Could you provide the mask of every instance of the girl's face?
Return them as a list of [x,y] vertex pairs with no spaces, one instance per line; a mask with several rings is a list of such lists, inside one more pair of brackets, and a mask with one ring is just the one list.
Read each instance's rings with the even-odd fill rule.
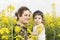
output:
[[34,18],[34,23],[37,25],[41,23],[42,22],[42,18],[41,15],[36,15]]
[[21,17],[19,17],[19,20],[20,22],[25,24],[28,23],[28,22],[30,18],[30,11],[26,10],[27,11],[23,11],[23,13]]

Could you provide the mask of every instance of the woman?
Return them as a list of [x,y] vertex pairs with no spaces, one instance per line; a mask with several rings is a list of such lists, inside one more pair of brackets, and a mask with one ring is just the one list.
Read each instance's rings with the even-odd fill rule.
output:
[[[30,19],[30,13],[32,12],[27,7],[23,6],[21,8],[19,8],[18,12],[15,13],[16,16],[17,17],[17,24],[16,25],[20,26],[21,30],[19,31],[19,35],[21,35],[24,38],[24,40],[28,40],[28,32],[27,29],[25,25],[29,22],[29,19]],[[14,33],[16,32],[14,31]],[[17,34],[16,34],[17,37]],[[15,28],[15,27],[14,27]],[[15,29],[14,29],[15,30]]]

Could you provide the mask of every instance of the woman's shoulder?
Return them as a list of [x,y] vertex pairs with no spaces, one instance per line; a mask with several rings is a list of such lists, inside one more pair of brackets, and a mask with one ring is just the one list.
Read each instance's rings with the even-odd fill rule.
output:
[[22,27],[20,25],[16,24],[15,25],[14,23],[13,28],[20,27]]

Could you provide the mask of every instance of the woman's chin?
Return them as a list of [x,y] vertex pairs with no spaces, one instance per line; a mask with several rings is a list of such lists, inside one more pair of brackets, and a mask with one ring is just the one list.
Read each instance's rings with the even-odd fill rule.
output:
[[24,22],[24,24],[27,24],[29,22]]

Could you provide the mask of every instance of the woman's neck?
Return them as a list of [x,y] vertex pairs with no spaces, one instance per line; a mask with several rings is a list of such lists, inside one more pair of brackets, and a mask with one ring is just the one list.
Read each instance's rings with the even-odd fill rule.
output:
[[17,21],[17,24],[21,26],[25,26],[25,24],[19,21]]

